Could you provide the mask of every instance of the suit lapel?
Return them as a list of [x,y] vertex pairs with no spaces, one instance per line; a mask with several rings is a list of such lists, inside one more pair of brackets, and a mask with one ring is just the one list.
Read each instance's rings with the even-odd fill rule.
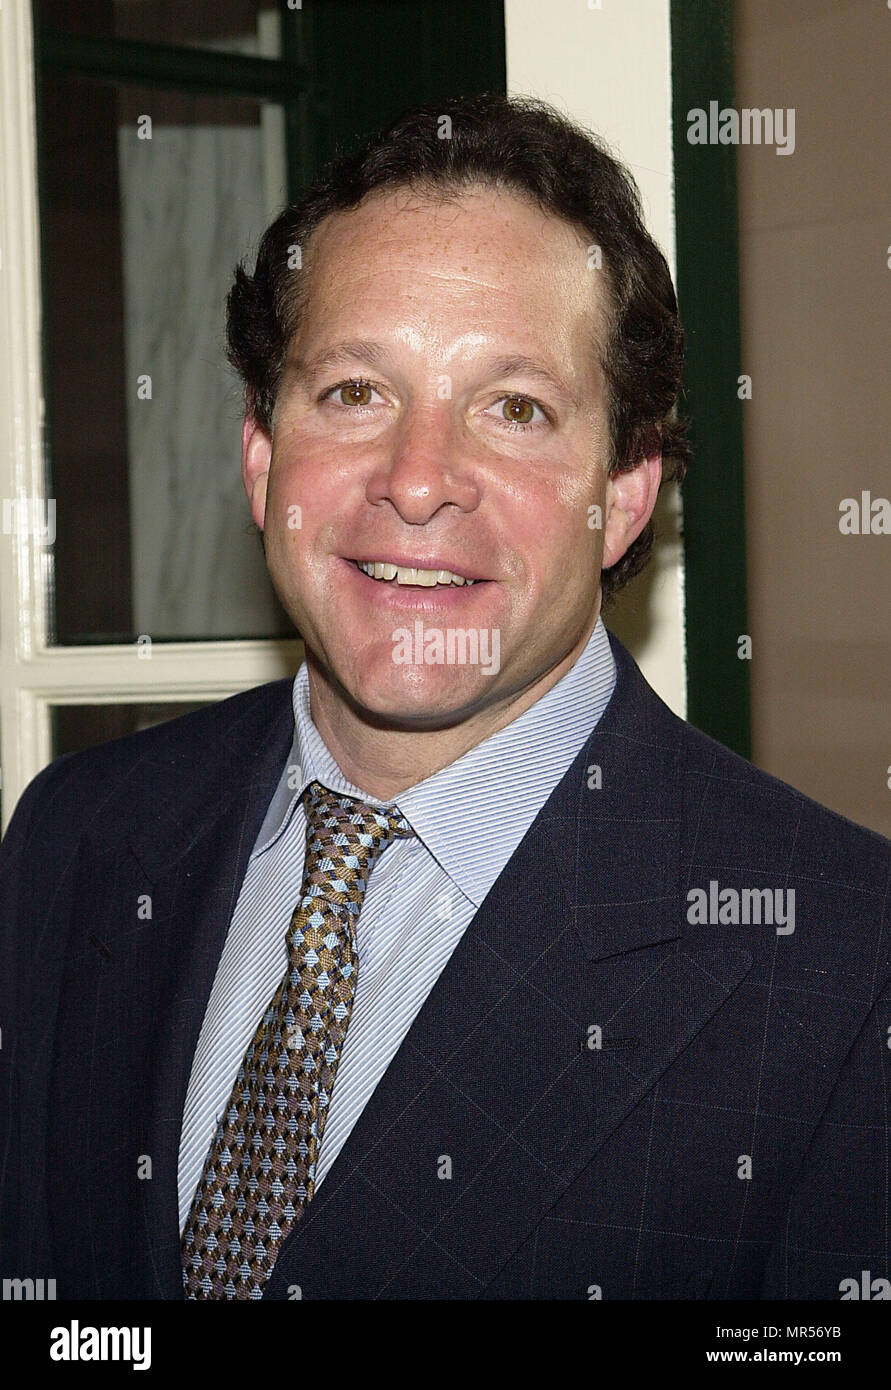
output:
[[683,727],[654,695],[623,648],[612,639],[619,673],[616,692],[599,725],[540,813],[467,929],[313,1201],[283,1246],[265,1294],[268,1298],[478,1297],[615,1129],[737,986],[752,964],[747,951],[684,949],[678,857],[680,799],[677,771],[678,733]]
[[[204,741],[195,743],[174,762],[161,762],[144,770],[138,805],[156,810],[131,832],[131,851],[144,874],[153,905],[153,950],[143,952],[138,973],[124,951],[115,953],[141,993],[152,998],[157,1013],[145,1093],[135,1096],[136,1127],[145,1133],[146,1152],[152,1159],[152,1181],[138,1182],[138,1245],[146,1254],[134,1275],[142,1297],[182,1298],[182,1280],[179,1253],[177,1168],[183,1109],[191,1065],[215,973],[251,851],[290,748],[293,729],[288,680],[257,689],[257,700],[231,725],[210,729]],[[121,990],[113,996],[124,1005],[121,1018],[108,1020],[113,1036],[128,1036],[127,993]],[[132,879],[127,913],[132,917]]]

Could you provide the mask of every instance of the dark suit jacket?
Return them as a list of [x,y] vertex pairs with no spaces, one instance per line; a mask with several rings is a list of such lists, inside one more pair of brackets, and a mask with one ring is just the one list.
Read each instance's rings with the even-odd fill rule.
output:
[[[265,1298],[839,1298],[841,1280],[889,1278],[891,1159],[890,845],[763,773],[673,716],[615,638],[618,684],[610,706],[473,919],[318,1193],[282,1247]],[[250,851],[292,742],[291,681],[282,680],[124,740],[55,761],[25,791],[0,852],[2,925],[3,1275],[57,1279],[57,1297],[181,1299],[176,1161],[184,1098],[203,1014]],[[690,925],[686,892],[714,880],[724,887],[795,889],[795,932],[781,936],[771,925]],[[588,767],[602,768],[602,788],[589,788]]]

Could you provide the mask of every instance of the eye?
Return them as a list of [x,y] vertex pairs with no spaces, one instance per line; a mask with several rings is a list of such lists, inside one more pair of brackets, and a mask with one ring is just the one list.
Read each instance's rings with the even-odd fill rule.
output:
[[542,407],[533,399],[523,395],[513,394],[501,398],[496,404],[501,406],[500,415],[509,428],[516,429],[523,429],[540,424],[548,418]]
[[324,393],[322,399],[336,398],[341,405],[354,408],[362,408],[373,404],[372,397],[377,394],[376,389],[371,383],[363,379],[351,379],[337,384]]

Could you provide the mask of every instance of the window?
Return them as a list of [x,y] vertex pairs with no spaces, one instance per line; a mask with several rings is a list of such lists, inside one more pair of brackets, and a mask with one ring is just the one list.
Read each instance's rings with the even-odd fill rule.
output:
[[165,0],[35,0],[32,16],[25,5],[0,6],[0,115],[3,173],[0,189],[0,302],[0,458],[3,528],[0,537],[0,712],[5,819],[26,783],[54,756],[158,721],[296,670],[302,649],[267,579],[259,538],[249,518],[239,476],[240,392],[224,360],[224,299],[236,261],[249,254],[274,213],[311,180],[334,151],[415,103],[469,90],[505,90],[503,5],[460,0],[447,7],[397,0],[385,7],[355,0],[303,6],[298,0],[224,0],[196,7]]

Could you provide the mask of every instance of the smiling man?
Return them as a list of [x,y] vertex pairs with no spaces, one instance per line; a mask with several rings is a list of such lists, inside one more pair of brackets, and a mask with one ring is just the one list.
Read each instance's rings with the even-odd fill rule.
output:
[[2,852],[4,1080],[12,1124],[3,1162],[4,1274],[57,1280],[59,1297],[240,1299],[353,1298],[831,1298],[888,1280],[889,846],[747,764],[670,713],[602,622],[601,603],[646,563],[660,482],[683,475],[687,452],[676,416],[682,339],[668,266],[644,228],[631,179],[598,142],[541,104],[490,95],[412,112],[333,168],[266,232],[252,273],[239,269],[229,302],[229,351],[246,384],[242,475],[276,589],[306,644],[298,674],[142,734],[52,763],[22,796]]

